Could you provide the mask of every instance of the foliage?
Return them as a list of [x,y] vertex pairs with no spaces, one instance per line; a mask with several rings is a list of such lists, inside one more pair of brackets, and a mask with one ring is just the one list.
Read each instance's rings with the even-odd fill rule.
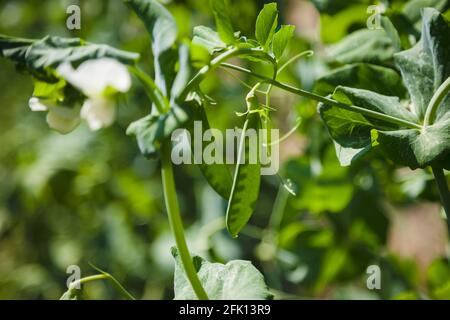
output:
[[[123,91],[104,88],[101,104],[114,98],[121,104],[115,125],[98,133],[88,133],[84,125],[66,137],[44,132],[35,114],[24,116],[25,81],[2,60],[0,83],[8,89],[0,93],[5,105],[15,106],[0,110],[0,121],[6,130],[0,134],[5,151],[0,157],[0,177],[9,182],[0,187],[0,255],[12,264],[0,264],[0,274],[14,274],[0,281],[0,297],[54,298],[62,289],[66,265],[100,261],[139,298],[172,298],[170,246],[175,260],[175,299],[264,299],[289,297],[374,298],[430,297],[436,299],[448,299],[448,261],[440,250],[425,266],[404,258],[401,252],[395,252],[392,217],[421,209],[416,204],[440,200],[448,211],[449,195],[444,169],[450,169],[449,148],[449,30],[448,15],[449,1],[384,1],[388,9],[381,20],[383,29],[365,30],[369,1],[312,1],[321,14],[322,40],[327,46],[322,54],[321,43],[301,36],[310,30],[297,21],[289,21],[286,7],[271,3],[209,0],[210,10],[204,11],[208,0],[164,5],[156,0],[124,0],[135,16],[126,14],[122,2],[89,1],[105,12],[99,24],[93,16],[78,34],[49,29],[50,36],[36,35],[34,14],[16,31],[42,40],[0,36],[0,55],[31,75],[35,89],[31,97],[53,102],[48,114],[64,106],[76,113],[95,101],[63,75],[60,68],[69,62],[75,69],[90,60],[112,59],[123,65],[141,82],[126,97]],[[171,135],[178,127],[192,130],[194,120],[201,120],[206,128],[242,127],[236,165],[205,164],[173,168],[170,159]],[[278,127],[290,133],[278,142],[285,157],[278,177],[260,177],[261,164],[241,164],[239,159],[248,154],[245,133],[250,128]],[[109,279],[117,293],[95,281],[84,292],[83,298],[132,297],[108,272],[81,281]],[[378,292],[366,290],[366,267],[373,263],[382,266],[384,286]],[[4,7],[27,11],[36,4],[7,1]],[[84,41],[83,38],[103,41],[104,30],[122,30],[108,37],[109,46]],[[11,34],[13,29],[0,14],[0,32]],[[63,298],[80,298],[80,292],[70,287]],[[133,147],[123,133],[136,137],[138,148]],[[230,74],[241,81],[231,84],[226,77]],[[314,57],[308,56],[311,49],[318,49]],[[202,19],[191,12],[201,12]],[[405,171],[405,166],[419,171]],[[440,241],[446,243],[445,232]]]

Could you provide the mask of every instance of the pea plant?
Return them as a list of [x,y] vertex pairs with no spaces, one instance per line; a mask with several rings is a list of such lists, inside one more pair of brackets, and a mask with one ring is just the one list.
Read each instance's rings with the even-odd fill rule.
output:
[[[132,88],[132,75],[141,82],[150,101],[146,116],[130,124],[127,134],[136,138],[140,151],[148,158],[160,161],[163,192],[169,222],[176,245],[171,251],[175,261],[175,299],[273,299],[262,275],[249,261],[234,260],[226,264],[212,263],[190,253],[185,237],[183,223],[178,203],[171,156],[173,132],[182,127],[192,132],[194,121],[202,121],[203,128],[210,128],[206,111],[212,100],[200,87],[201,82],[219,68],[250,76],[256,81],[252,84],[243,83],[249,90],[245,100],[247,112],[235,114],[245,119],[238,148],[238,160],[233,172],[224,164],[198,164],[209,185],[228,202],[225,218],[230,237],[237,237],[251,218],[260,192],[262,164],[248,162],[246,130],[272,127],[271,113],[276,111],[271,104],[271,92],[275,88],[318,102],[317,109],[335,145],[337,157],[343,166],[348,166],[371,153],[377,153],[399,166],[433,171],[446,215],[450,215],[450,195],[444,171],[450,168],[450,24],[438,10],[429,7],[422,11],[421,40],[413,43],[401,36],[395,24],[386,16],[381,19],[394,59],[394,67],[400,70],[401,78],[389,68],[369,65],[366,82],[372,85],[366,88],[348,86],[353,75],[337,71],[318,80],[319,84],[333,89],[331,94],[307,91],[279,81],[278,76],[292,63],[312,55],[311,51],[299,52],[287,60],[283,57],[296,29],[291,25],[279,25],[276,3],[266,4],[257,17],[254,37],[248,37],[233,28],[228,0],[214,0],[210,2],[217,30],[204,26],[194,27],[192,40],[179,39],[176,22],[170,12],[156,0],[124,0],[144,24],[150,37],[154,72],[151,76],[139,67],[140,55],[104,45],[91,43],[81,39],[50,36],[37,40],[0,36],[0,55],[16,64],[18,69],[32,75],[34,91],[29,103],[31,110],[47,112],[47,122],[52,129],[64,134],[71,133],[83,119],[93,131],[112,125],[116,116],[116,102]],[[95,280],[109,279],[125,298],[133,298],[112,276],[101,271],[99,275],[85,278],[70,286],[63,298],[72,299],[78,296],[77,285]],[[266,66],[271,71],[267,76],[231,62],[236,57]],[[210,58],[206,61],[196,61],[191,53],[194,46],[206,49]],[[402,81],[408,92],[407,99],[391,87]],[[335,49],[336,56],[351,55],[345,43]],[[260,143],[269,149],[278,142],[268,136]],[[293,193],[286,181],[282,187]],[[450,222],[446,219],[449,231]]]

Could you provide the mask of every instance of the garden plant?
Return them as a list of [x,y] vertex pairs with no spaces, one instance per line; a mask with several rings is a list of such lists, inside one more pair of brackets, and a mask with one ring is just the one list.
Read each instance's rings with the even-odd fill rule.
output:
[[[252,24],[253,34],[240,31],[235,25],[229,0],[210,0],[208,10],[215,20],[215,27],[199,25],[186,32],[177,22],[178,17],[157,0],[126,0],[117,5],[129,8],[142,23],[148,33],[151,49],[142,54],[78,38],[47,35],[37,40],[0,35],[0,57],[13,62],[18,71],[31,76],[34,87],[29,103],[30,110],[44,113],[49,127],[69,138],[85,122],[91,131],[106,130],[120,120],[122,104],[135,103],[128,96],[145,92],[147,99],[139,101],[140,118],[130,119],[126,134],[151,165],[159,167],[165,210],[175,246],[170,250],[175,262],[174,281],[174,299],[272,299],[324,294],[327,285],[339,278],[350,279],[375,262],[392,277],[407,270],[407,266],[381,253],[380,244],[386,236],[386,218],[380,214],[378,198],[382,192],[388,193],[386,206],[394,206],[401,202],[415,201],[422,196],[431,201],[440,200],[441,214],[434,212],[450,233],[450,195],[446,173],[450,167],[450,26],[447,1],[383,1],[388,10],[374,18],[379,25],[374,30],[363,28],[347,34],[327,36],[340,40],[325,50],[297,39],[298,27],[284,23],[280,13],[285,4],[264,3]],[[219,232],[231,243],[245,237],[258,239],[256,252],[260,262],[235,259],[222,259],[211,248],[208,260],[195,254],[185,230],[187,222],[180,208],[178,188],[189,188],[185,183],[178,187],[172,156],[174,145],[173,132],[184,128],[194,136],[194,123],[200,121],[204,130],[213,128],[211,119],[222,116],[237,123],[241,129],[235,164],[194,162],[202,175],[202,184],[209,184],[221,212],[209,237]],[[311,139],[306,154],[282,167],[279,173],[267,177],[261,174],[264,163],[249,163],[247,133],[252,129],[269,131],[279,127],[285,134],[274,142],[269,134],[257,138],[259,147],[271,154],[299,132]],[[449,298],[450,273],[447,256],[443,254],[432,266],[426,291],[405,275],[401,282],[406,296],[416,297]],[[313,1],[322,18],[323,38],[339,18],[348,19],[357,6],[369,6],[370,1],[359,4],[343,1]],[[99,274],[72,281],[62,299],[77,299],[83,295],[79,285],[98,280],[108,280],[124,298],[135,299],[113,276],[93,266]],[[261,200],[272,208],[267,227],[257,228],[250,224]],[[242,93],[235,109],[220,107],[229,89],[238,85]],[[287,124],[280,124],[280,114],[292,114],[293,110],[298,114]],[[312,289],[300,293],[291,287],[303,281]],[[391,181],[394,172],[407,172],[404,182]],[[387,288],[380,298],[391,298],[402,292]],[[267,201],[267,188],[278,193],[273,200]],[[307,213],[306,223],[294,213],[302,211]],[[228,76],[231,80],[216,79],[218,73]],[[217,86],[217,97],[211,95],[211,86]],[[280,94],[292,98],[280,104]],[[390,186],[374,190],[380,181]],[[315,269],[311,263],[323,262],[322,268]],[[196,141],[189,144],[193,154]],[[421,233],[413,235],[420,241]]]

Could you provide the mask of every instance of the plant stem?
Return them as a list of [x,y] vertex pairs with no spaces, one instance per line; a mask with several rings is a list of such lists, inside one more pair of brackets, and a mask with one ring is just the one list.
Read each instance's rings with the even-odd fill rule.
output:
[[289,92],[315,100],[326,104],[336,106],[336,107],[359,113],[369,117],[375,118],[381,120],[398,125],[413,129],[421,130],[422,126],[418,124],[402,119],[391,116],[371,110],[363,108],[357,106],[347,105],[336,101],[332,99],[315,94],[311,92],[296,88],[287,84],[281,83],[266,76],[255,73],[250,70],[235,65],[224,63],[220,64],[226,68],[232,69],[256,77],[265,82]]
[[143,84],[146,92],[150,99],[155,105],[159,113],[162,114],[166,112],[170,107],[169,103],[166,97],[162,93],[151,77],[146,74],[145,72],[134,66],[130,66],[129,69]]
[[427,107],[424,121],[424,125],[425,127],[431,125],[432,125],[436,115],[437,110],[442,102],[450,91],[450,76],[438,89],[434,94],[428,106]]
[[450,193],[445,175],[443,169],[435,167],[432,167],[432,169],[438,188],[440,195],[441,201],[446,214],[446,218],[447,226],[450,236]]
[[186,243],[183,225],[179,209],[174,180],[171,158],[171,148],[170,141],[166,141],[163,145],[162,151],[163,155],[161,173],[162,171],[162,178],[165,202],[171,230],[175,239],[175,242],[178,249],[185,273],[195,293],[200,300],[208,300],[208,297],[199,279]]
[[121,293],[124,298],[128,300],[135,300],[135,299],[118,281],[108,273],[103,273],[97,275],[89,276],[73,282],[70,284],[70,288],[75,288],[79,285],[94,281],[101,280],[107,280],[111,281],[111,282],[117,290],[117,291]]
[[193,88],[197,87],[205,78],[208,74],[210,72],[221,65],[225,61],[233,57],[242,55],[259,56],[266,60],[275,66],[275,71],[277,65],[276,60],[265,52],[260,49],[252,48],[233,48],[225,52],[212,59],[210,63],[201,68],[197,73],[190,81],[180,95],[178,99],[181,101],[184,101]]

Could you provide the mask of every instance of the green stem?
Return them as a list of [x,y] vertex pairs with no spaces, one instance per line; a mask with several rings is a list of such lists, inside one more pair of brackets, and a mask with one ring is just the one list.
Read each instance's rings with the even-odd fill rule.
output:
[[186,243],[184,232],[184,229],[179,209],[175,186],[171,158],[171,148],[170,141],[166,141],[163,146],[162,170],[161,168],[165,202],[170,225],[180,256],[187,277],[195,293],[200,300],[208,300],[208,297],[199,279]]
[[430,101],[429,105],[427,107],[424,121],[424,125],[425,127],[433,124],[436,114],[437,111],[442,102],[450,91],[450,76],[438,89],[435,93]]
[[255,56],[259,56],[266,60],[275,66],[275,71],[277,65],[276,60],[265,52],[260,49],[252,48],[233,48],[223,53],[212,59],[210,63],[201,68],[193,78],[192,78],[178,98],[180,101],[184,101],[190,92],[202,82],[209,73],[221,65],[225,61],[233,57],[244,55]]
[[325,104],[336,106],[336,107],[359,113],[369,117],[375,118],[381,120],[398,125],[413,129],[421,130],[422,126],[418,124],[402,119],[391,116],[371,110],[363,108],[356,106],[348,105],[341,103],[329,98],[325,97],[300,89],[294,87],[287,84],[281,83],[266,76],[255,73],[250,70],[235,65],[224,63],[220,64],[226,68],[232,69],[258,78],[263,81],[286,91],[315,100],[321,102]]
[[101,280],[106,280],[110,281],[117,290],[117,291],[121,293],[124,298],[128,300],[135,300],[135,299],[118,281],[108,273],[102,273],[104,274],[95,275],[86,277],[78,280],[71,283],[69,289],[72,289],[78,287],[78,286],[89,282]]
[[150,99],[155,105],[159,113],[162,114],[166,112],[170,107],[169,103],[166,97],[162,93],[151,77],[144,72],[138,68],[134,66],[130,66],[129,69],[143,84],[146,92]]
[[450,193],[445,175],[443,169],[435,167],[432,167],[432,169],[438,188],[440,195],[441,201],[446,214],[446,219],[448,230],[450,236]]

